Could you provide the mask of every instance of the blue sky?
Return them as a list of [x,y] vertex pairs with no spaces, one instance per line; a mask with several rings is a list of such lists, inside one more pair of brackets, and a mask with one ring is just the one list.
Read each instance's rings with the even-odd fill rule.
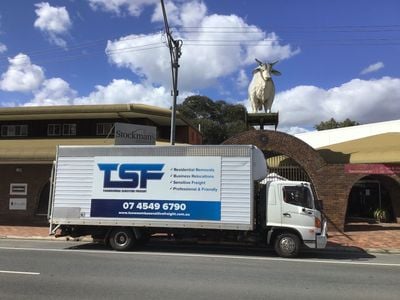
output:
[[[201,94],[212,99],[244,104],[248,107],[247,90],[256,58],[265,61],[280,60],[276,67],[283,75],[275,78],[276,95],[272,110],[280,113],[280,130],[294,133],[312,129],[313,125],[333,117],[338,120],[349,118],[364,124],[400,118],[400,0],[338,0],[334,1],[322,0],[296,1],[237,0],[199,1],[165,0],[169,21],[174,37],[183,41],[179,73],[180,102],[188,95]],[[112,103],[142,103],[170,108],[171,75],[168,50],[166,46],[159,0],[58,0],[45,2],[25,0],[1,0],[0,8],[0,106],[101,104]]]

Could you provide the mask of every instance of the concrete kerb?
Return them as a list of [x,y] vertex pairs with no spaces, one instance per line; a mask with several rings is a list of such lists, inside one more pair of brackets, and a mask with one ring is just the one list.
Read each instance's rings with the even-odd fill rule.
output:
[[314,250],[313,248],[313,251],[323,251],[326,253],[332,252],[333,253],[357,253],[378,254],[400,254],[400,249],[396,249],[376,248],[363,248],[352,246],[329,246],[324,249],[320,250]]
[[400,249],[382,249],[372,248],[368,248],[363,250],[367,252],[368,253],[374,254],[372,253],[379,254],[400,254]]
[[1,237],[0,235],[0,239],[7,239],[26,240],[44,240],[63,241],[72,241],[79,242],[77,241],[88,242],[95,242],[92,238],[87,236],[78,238],[65,237],[45,236],[24,236],[6,235],[2,235]]

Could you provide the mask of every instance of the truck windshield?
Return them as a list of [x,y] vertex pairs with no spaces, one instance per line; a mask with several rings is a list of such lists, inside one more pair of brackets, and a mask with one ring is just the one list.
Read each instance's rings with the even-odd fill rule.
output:
[[307,208],[313,208],[313,199],[312,195],[310,191],[307,187],[303,186],[284,186],[283,189],[284,200],[285,202],[290,204]]

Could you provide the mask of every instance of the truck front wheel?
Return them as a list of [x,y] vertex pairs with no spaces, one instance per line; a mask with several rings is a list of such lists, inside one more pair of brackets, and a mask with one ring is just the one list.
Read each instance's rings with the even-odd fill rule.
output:
[[276,239],[275,238],[274,247],[275,251],[280,257],[291,258],[295,257],[298,255],[300,247],[300,240],[297,235],[290,233],[283,233],[279,235],[278,235]]
[[129,228],[125,228],[121,227],[123,228],[116,228],[112,230],[109,236],[109,242],[112,248],[113,249],[119,251],[126,251],[131,249],[135,243],[136,239],[134,235],[132,230]]

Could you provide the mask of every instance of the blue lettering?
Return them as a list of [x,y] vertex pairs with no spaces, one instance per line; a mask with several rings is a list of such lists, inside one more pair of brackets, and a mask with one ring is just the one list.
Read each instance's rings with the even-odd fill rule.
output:
[[124,179],[128,181],[118,181],[119,186],[117,187],[124,188],[137,188],[137,187],[139,183],[139,174],[133,171],[138,171],[134,164],[121,164],[119,170],[119,175],[120,179]]
[[[147,188],[147,180],[159,180],[163,177],[164,173],[162,172],[156,172],[162,170],[165,164],[129,164],[131,163],[123,164],[106,164],[98,164],[99,169],[104,172],[104,179],[103,184],[104,188],[139,188],[143,189]],[[114,171],[118,171],[118,176],[120,180],[111,180],[111,173]]]

